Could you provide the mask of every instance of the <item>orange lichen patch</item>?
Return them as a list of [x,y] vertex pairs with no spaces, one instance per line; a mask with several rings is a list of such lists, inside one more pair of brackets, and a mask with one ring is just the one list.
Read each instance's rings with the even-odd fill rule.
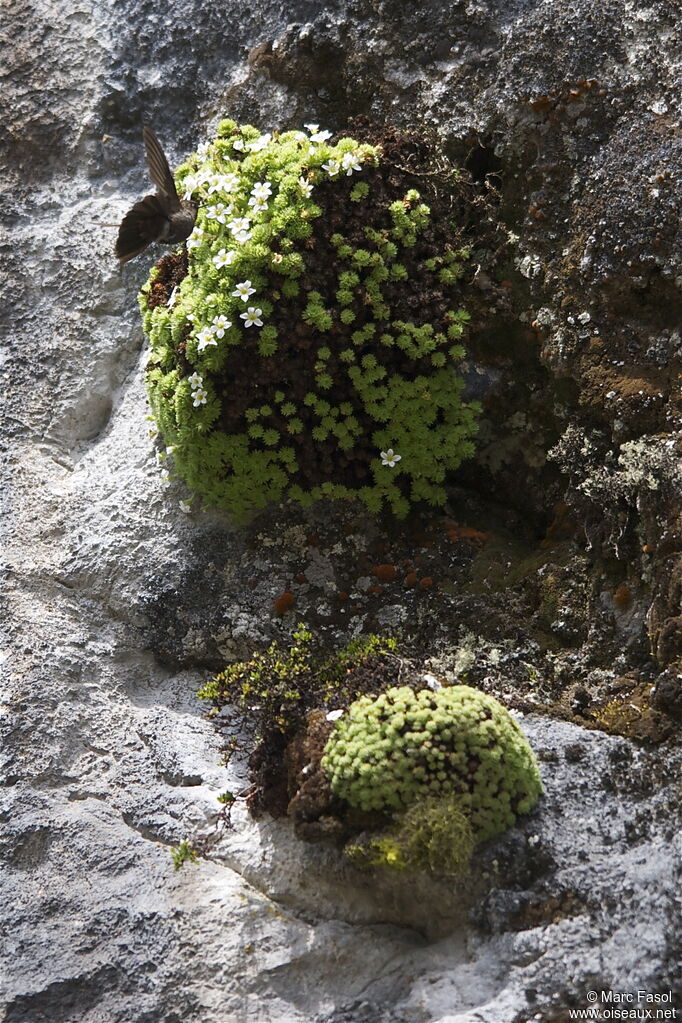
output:
[[483,546],[488,538],[488,533],[476,529],[472,527],[464,526],[446,519],[445,527],[448,537],[453,542],[463,541],[471,546],[479,548]]
[[421,589],[428,589],[432,587],[433,583],[433,579],[430,577],[424,577],[419,581],[419,585]]
[[544,95],[528,102],[531,109],[538,113],[546,113],[552,108],[556,101],[556,97],[552,96]]
[[411,570],[406,576],[404,582],[406,586],[413,586],[417,583],[418,579],[417,573]]
[[274,600],[274,608],[277,614],[283,614],[289,611],[295,603],[295,595],[290,591],[286,591]]
[[460,526],[459,528],[459,532],[461,539],[475,546],[483,546],[488,537],[488,533],[476,529],[472,527]]
[[618,403],[627,403],[629,409],[638,408],[640,415],[648,405],[653,411],[667,401],[673,384],[670,368],[658,369],[651,367],[635,369],[622,368],[618,372],[608,363],[605,355],[594,359],[595,353],[592,349],[588,357],[582,360],[581,372],[582,380],[582,389],[581,404],[585,406],[616,408]]
[[294,576],[294,582],[298,584],[304,584],[308,582],[307,576],[303,573],[299,573]]
[[627,607],[632,601],[632,595],[630,590],[626,585],[622,584],[614,591],[613,598],[614,604],[620,609]]
[[365,591],[366,594],[378,595],[382,593],[382,587],[378,585],[373,585],[368,587]]
[[376,578],[382,582],[392,582],[396,577],[397,571],[394,565],[390,564],[377,565],[373,570],[373,574],[377,577]]
[[348,599],[348,593],[345,591],[338,591],[337,594],[337,598],[342,601]]

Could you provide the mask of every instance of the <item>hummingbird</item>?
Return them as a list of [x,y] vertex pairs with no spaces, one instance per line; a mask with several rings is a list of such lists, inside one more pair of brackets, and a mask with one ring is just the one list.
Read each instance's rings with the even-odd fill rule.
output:
[[199,204],[192,201],[179,199],[174,180],[165,155],[157,137],[151,128],[145,125],[142,131],[150,177],[157,190],[155,194],[146,196],[132,207],[120,223],[115,249],[120,265],[135,257],[153,242],[173,244],[186,240],[194,229]]

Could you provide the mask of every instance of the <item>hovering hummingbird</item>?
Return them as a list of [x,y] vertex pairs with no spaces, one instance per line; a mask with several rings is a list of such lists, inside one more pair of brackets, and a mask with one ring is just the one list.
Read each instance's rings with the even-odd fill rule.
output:
[[192,201],[179,199],[173,177],[163,150],[154,132],[147,126],[143,127],[143,137],[150,176],[157,189],[156,195],[148,195],[134,205],[121,222],[115,247],[115,253],[121,264],[135,257],[153,242],[173,244],[186,240],[194,229],[199,204]]

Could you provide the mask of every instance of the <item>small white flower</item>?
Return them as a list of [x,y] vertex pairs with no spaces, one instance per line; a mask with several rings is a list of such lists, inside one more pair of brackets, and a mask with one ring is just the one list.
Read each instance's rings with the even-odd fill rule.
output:
[[326,163],[322,165],[322,169],[327,171],[330,177],[337,175],[341,171],[341,166],[339,162],[335,159],[331,159]]
[[172,290],[167,303],[167,308],[172,308],[177,300],[177,296],[179,291],[179,286],[175,286]]
[[172,455],[175,450],[175,445],[171,445],[166,447],[165,451],[167,456]]
[[317,129],[318,126],[315,126],[316,130],[312,133],[310,137],[310,141],[320,143],[324,142],[331,138],[333,133],[327,130],[319,131]]
[[233,235],[235,241],[242,244],[246,242],[251,239],[252,235],[250,231],[246,230],[242,230]]
[[265,200],[272,194],[271,182],[267,180],[263,182],[256,182],[251,190],[251,195],[255,198]]
[[233,208],[231,204],[226,205],[222,203],[218,203],[207,208],[206,217],[209,219],[215,220],[222,224],[226,223],[227,216],[230,216]]
[[227,226],[234,235],[244,232],[248,232],[250,227],[250,219],[246,217],[238,217],[231,220]]
[[207,396],[207,392],[200,388],[192,393],[193,403],[194,407],[198,407],[203,404],[206,404]]
[[164,489],[168,488],[171,484],[170,474],[167,470],[163,470],[160,474],[160,479],[161,485]]
[[197,155],[204,157],[207,155],[210,148],[210,142],[202,142],[197,148]]
[[231,264],[235,257],[235,251],[228,251],[224,248],[221,248],[217,255],[213,257],[213,262],[216,268],[220,269]]
[[243,139],[237,138],[233,143],[233,148],[241,152],[245,151],[246,145]]
[[262,135],[258,138],[247,143],[247,148],[252,152],[257,152],[267,147],[271,140],[271,134]]
[[186,319],[192,323],[194,322],[195,318],[195,314],[193,313],[186,313]]
[[179,500],[179,506],[182,512],[186,514],[191,513],[191,501]]
[[331,711],[326,714],[326,721],[334,721],[338,720],[342,717],[344,713],[344,709],[340,709]]
[[199,247],[202,243],[204,231],[201,227],[196,226],[187,241],[187,249],[193,249]]
[[209,196],[218,191],[222,191],[221,182],[221,175],[217,174],[211,174],[210,180],[209,187],[207,191]]
[[262,309],[252,307],[248,307],[245,313],[240,314],[240,316],[245,322],[245,327],[249,327],[253,325],[262,326],[263,322],[260,318],[262,314]]
[[251,285],[250,279],[237,284],[235,290],[232,294],[232,297],[241,298],[245,303],[251,295],[257,291]]
[[277,264],[282,263],[283,259],[283,255],[280,253],[275,253],[272,258],[272,262],[273,264]]
[[215,336],[219,338],[223,337],[226,330],[230,328],[233,324],[222,314],[213,318],[213,323],[212,330]]
[[182,197],[186,200],[191,199],[192,195],[198,184],[197,176],[192,175],[188,175],[184,182],[185,191]]
[[251,206],[254,213],[261,213],[267,211],[268,207],[268,202],[264,199],[258,199],[252,196],[248,201],[249,206]]
[[390,467],[394,467],[396,463],[400,460],[402,456],[395,454],[392,448],[387,449],[389,450],[379,452],[382,460],[382,465],[386,465]]
[[210,327],[204,327],[197,336],[198,345],[196,349],[200,352],[204,351],[209,345],[217,346],[217,342]]
[[308,123],[303,126],[312,134],[316,133],[319,129],[319,124],[313,123]]
[[353,171],[360,171],[362,168],[358,160],[357,154],[353,152],[347,152],[342,156],[341,165],[342,169],[346,171],[348,177],[351,175]]
[[190,385],[191,390],[195,390],[201,388],[203,383],[203,377],[196,372],[194,372],[188,379],[189,387]]
[[238,187],[239,181],[238,177],[233,173],[215,174],[211,175],[210,184],[208,191],[209,196],[215,192],[220,191],[225,193],[229,193],[233,191]]
[[310,196],[313,190],[313,186],[311,182],[307,181],[304,177],[301,177],[297,180],[302,192],[307,196]]

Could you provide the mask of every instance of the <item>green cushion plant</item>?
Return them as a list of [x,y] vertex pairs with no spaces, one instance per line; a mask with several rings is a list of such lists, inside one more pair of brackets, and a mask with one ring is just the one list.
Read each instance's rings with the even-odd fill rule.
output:
[[321,498],[359,498],[373,512],[386,505],[401,518],[415,501],[443,504],[445,475],[472,453],[477,407],[461,399],[463,384],[457,368],[464,354],[460,339],[469,316],[461,304],[463,264],[468,257],[458,216],[456,172],[441,162],[436,188],[431,177],[435,156],[426,140],[387,134],[388,146],[311,130],[267,134],[228,120],[221,122],[215,139],[181,165],[177,175],[179,191],[201,203],[196,226],[186,249],[160,260],[140,296],[145,331],[151,344],[146,383],[153,414],[176,472],[207,505],[224,508],[239,522],[274,500],[287,497],[306,505]]
[[427,689],[416,692],[407,686],[388,689],[377,698],[361,697],[353,703],[344,717],[338,721],[326,745],[321,764],[335,794],[360,810],[402,814],[416,803],[433,798],[453,797],[470,821],[475,842],[486,840],[512,826],[518,815],[528,812],[538,800],[542,787],[535,757],[518,723],[496,699],[471,687],[459,685],[434,691]]

